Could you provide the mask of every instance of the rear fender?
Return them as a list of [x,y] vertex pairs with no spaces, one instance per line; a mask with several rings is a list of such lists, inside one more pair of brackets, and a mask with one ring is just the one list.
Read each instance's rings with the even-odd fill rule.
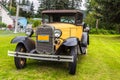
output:
[[83,32],[81,42],[81,46],[83,47],[87,47],[88,43],[88,33],[87,32]]
[[19,36],[14,38],[11,40],[11,43],[14,43],[23,44],[29,53],[31,51],[34,49],[35,49],[35,41],[31,39],[28,37]]

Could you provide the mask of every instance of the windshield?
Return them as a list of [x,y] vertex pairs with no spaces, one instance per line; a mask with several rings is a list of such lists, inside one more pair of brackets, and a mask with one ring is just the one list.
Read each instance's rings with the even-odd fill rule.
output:
[[64,15],[66,16],[54,15],[44,15],[44,22],[47,23],[59,22],[64,23],[68,23],[75,24],[75,17],[73,16],[68,16]]

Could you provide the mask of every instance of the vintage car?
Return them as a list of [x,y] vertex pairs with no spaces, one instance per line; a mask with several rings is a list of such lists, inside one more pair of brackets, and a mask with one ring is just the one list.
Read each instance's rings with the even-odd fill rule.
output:
[[[45,10],[43,11],[42,12],[42,25],[37,27],[37,28],[35,31],[35,36],[33,36],[33,32],[34,33],[32,29],[27,29],[26,32],[27,36],[18,36],[11,40],[11,43],[17,43],[16,50],[14,51],[8,51],[8,55],[10,56],[14,56],[14,59],[15,65],[17,69],[21,69],[25,67],[26,65],[26,58],[34,59],[39,60],[49,61],[68,62],[69,72],[69,73],[74,75],[76,72],[77,58],[78,54],[86,54],[87,50],[87,47],[89,43],[89,29],[84,26],[86,24],[83,24],[83,14],[78,10]],[[35,37],[35,39],[34,39],[30,37]]]

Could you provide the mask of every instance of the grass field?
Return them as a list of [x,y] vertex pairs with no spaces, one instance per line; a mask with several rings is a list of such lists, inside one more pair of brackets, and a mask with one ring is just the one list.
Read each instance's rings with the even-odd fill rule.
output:
[[120,36],[118,35],[90,35],[90,44],[88,48],[88,54],[86,55],[79,55],[79,58],[77,67],[77,71],[76,75],[72,76],[73,75],[69,75],[67,65],[66,63],[48,62],[32,60],[28,59],[27,62],[27,66],[26,68],[21,70],[17,70],[14,64],[14,60],[13,57],[9,57],[7,54],[8,49],[9,50],[13,50],[15,49],[15,45],[14,44],[10,44],[10,40],[16,36],[17,35],[22,35],[20,34],[12,34],[11,31],[9,35],[8,32],[6,32],[0,31],[0,80],[120,80]]

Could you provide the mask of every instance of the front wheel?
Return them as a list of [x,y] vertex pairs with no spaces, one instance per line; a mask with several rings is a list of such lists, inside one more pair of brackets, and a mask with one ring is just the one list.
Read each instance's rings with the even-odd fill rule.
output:
[[77,61],[77,46],[73,47],[72,46],[70,53],[71,56],[73,56],[73,62],[70,62],[69,65],[69,73],[73,75],[76,73],[76,69]]
[[[26,58],[24,58],[14,57],[14,59],[15,65],[17,69],[21,69],[25,67],[26,65]],[[16,50],[14,51],[19,52],[26,52],[26,48],[22,45],[17,45]]]

